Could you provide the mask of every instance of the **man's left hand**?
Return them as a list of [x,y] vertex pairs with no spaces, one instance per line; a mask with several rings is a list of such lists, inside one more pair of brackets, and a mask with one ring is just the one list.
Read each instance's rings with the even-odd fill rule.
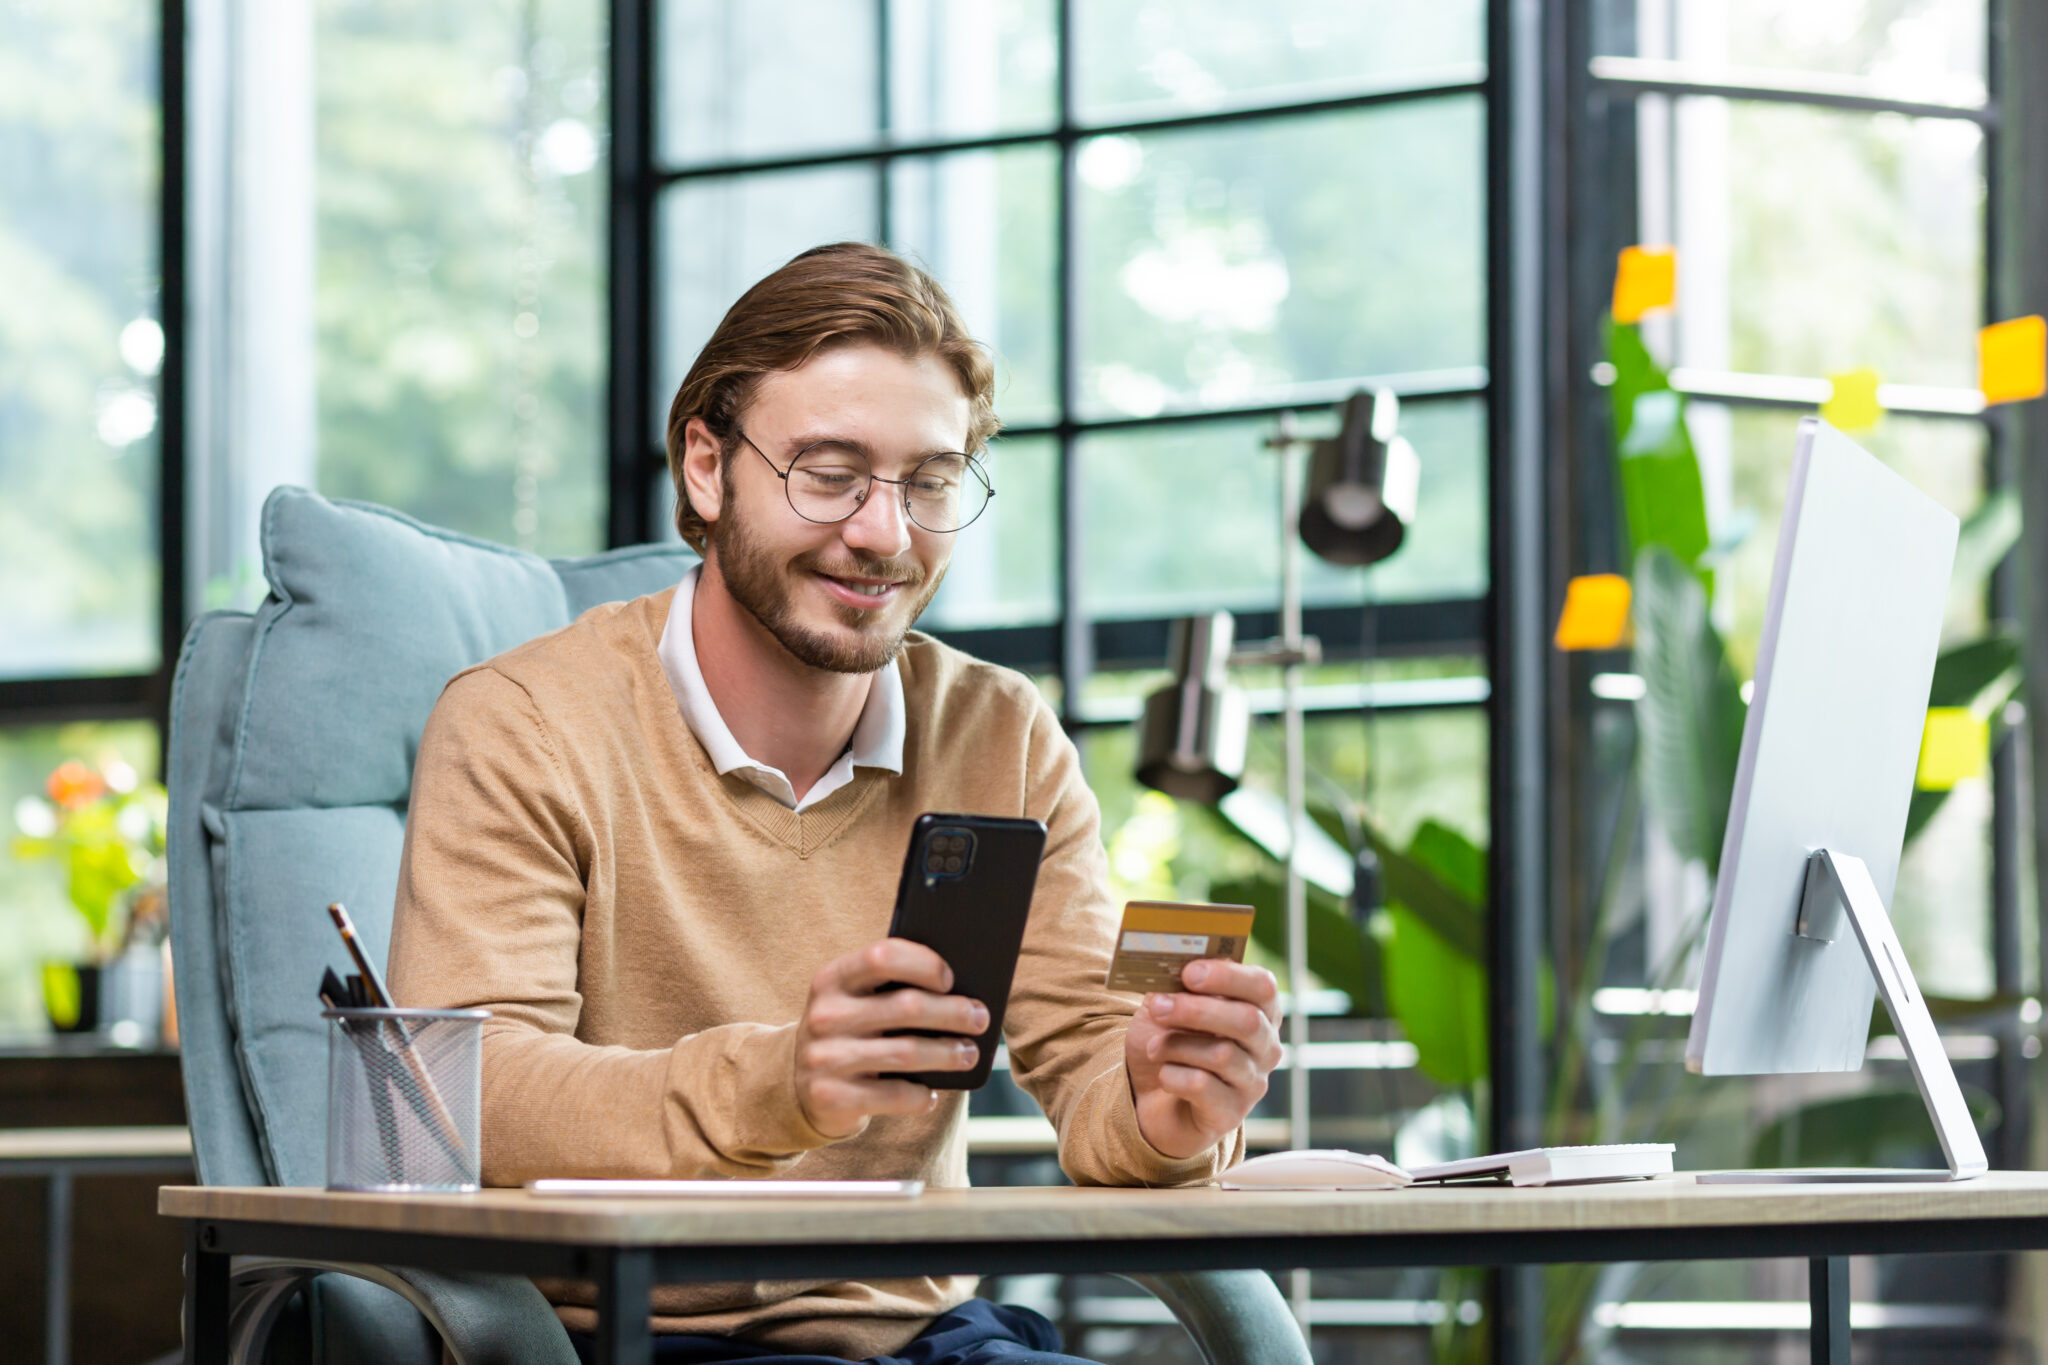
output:
[[1127,1029],[1125,1060],[1141,1132],[1150,1146],[1170,1158],[1197,1156],[1236,1129],[1267,1089],[1268,1076],[1280,1060],[1277,983],[1271,971],[1219,959],[1204,959],[1182,969],[1183,992],[1150,994]]

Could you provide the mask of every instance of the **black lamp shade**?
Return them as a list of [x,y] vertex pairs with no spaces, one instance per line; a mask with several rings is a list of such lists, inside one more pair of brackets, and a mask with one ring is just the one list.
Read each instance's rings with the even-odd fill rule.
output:
[[1243,771],[1249,725],[1249,707],[1245,694],[1227,684],[1227,664],[1234,639],[1234,621],[1228,612],[1176,620],[1172,631],[1170,655],[1175,680],[1146,698],[1141,721],[1136,777],[1144,785],[1182,799],[1212,804],[1237,788]]
[[1419,485],[1419,460],[1409,443],[1397,433],[1399,403],[1392,391],[1356,392],[1345,404],[1342,427],[1336,437],[1315,443],[1300,524],[1300,535],[1309,549],[1328,562],[1349,566],[1371,565],[1397,551],[1414,516]]

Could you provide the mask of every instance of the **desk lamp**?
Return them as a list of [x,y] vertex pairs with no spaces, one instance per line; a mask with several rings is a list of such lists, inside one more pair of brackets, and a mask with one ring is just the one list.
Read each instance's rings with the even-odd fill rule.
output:
[[[1397,550],[1414,515],[1419,478],[1417,454],[1397,433],[1398,401],[1389,390],[1355,392],[1345,403],[1339,435],[1314,443],[1309,492],[1304,500],[1298,451],[1310,443],[1295,432],[1292,412],[1281,412],[1277,432],[1264,443],[1280,457],[1281,636],[1234,653],[1229,613],[1187,618],[1175,623],[1171,653],[1174,681],[1147,698],[1142,717],[1136,780],[1174,796],[1213,804],[1236,789],[1242,773],[1248,712],[1243,694],[1228,686],[1225,667],[1278,666],[1282,669],[1287,837],[1284,860],[1289,1049],[1287,1108],[1290,1146],[1303,1146],[1309,1138],[1306,990],[1306,890],[1297,851],[1307,826],[1302,668],[1321,660],[1320,641],[1303,634],[1299,542],[1330,562],[1352,567],[1374,564]],[[1308,1289],[1305,1274],[1297,1273],[1290,1293],[1304,1328]]]

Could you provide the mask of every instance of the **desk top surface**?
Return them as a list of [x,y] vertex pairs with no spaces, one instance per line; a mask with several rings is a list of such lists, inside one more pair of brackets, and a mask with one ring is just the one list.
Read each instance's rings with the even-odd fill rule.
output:
[[513,1241],[612,1246],[945,1243],[1387,1234],[1458,1234],[1576,1229],[1645,1229],[2048,1218],[2048,1172],[1995,1172],[1969,1182],[1887,1185],[1767,1186],[1699,1185],[1688,1175],[1610,1184],[1532,1189],[1492,1186],[1349,1193],[1006,1187],[929,1191],[918,1199],[897,1201],[807,1198],[541,1198],[519,1190],[488,1190],[469,1195],[344,1194],[309,1188],[163,1187],[158,1211],[166,1216],[491,1238]]

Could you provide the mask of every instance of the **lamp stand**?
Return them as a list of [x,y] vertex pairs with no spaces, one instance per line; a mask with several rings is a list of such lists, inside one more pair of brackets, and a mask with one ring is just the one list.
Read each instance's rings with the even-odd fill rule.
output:
[[[1287,1100],[1289,1147],[1306,1147],[1309,1140],[1310,1106],[1308,1057],[1306,891],[1297,856],[1306,815],[1304,710],[1301,696],[1303,660],[1309,652],[1303,638],[1299,516],[1302,486],[1299,452],[1302,443],[1295,433],[1292,413],[1283,411],[1271,446],[1281,459],[1279,481],[1282,589],[1280,649],[1286,659],[1282,669],[1285,797],[1289,825],[1284,867],[1287,992],[1288,1087]],[[1290,1302],[1306,1341],[1309,1329],[1310,1272],[1296,1268],[1290,1273]]]

